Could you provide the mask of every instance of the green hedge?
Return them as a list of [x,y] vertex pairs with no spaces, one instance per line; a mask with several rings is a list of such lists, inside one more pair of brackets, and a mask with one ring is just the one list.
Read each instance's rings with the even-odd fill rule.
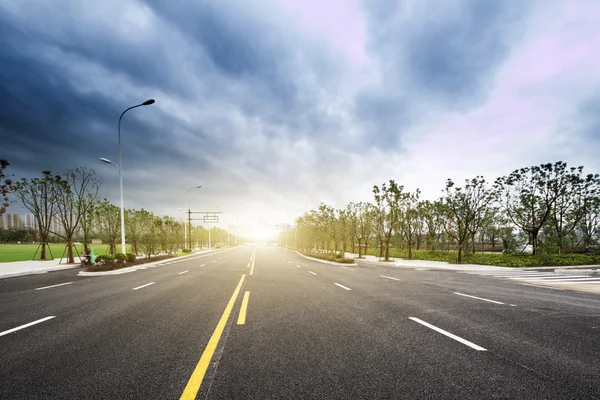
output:
[[349,264],[354,263],[354,259],[346,258],[343,253],[322,253],[304,252],[300,252],[307,256],[324,260],[329,261],[340,263],[345,263]]
[[[600,264],[600,257],[583,254],[556,254],[550,255],[544,254],[535,256],[528,254],[517,255],[497,253],[473,253],[464,252],[462,264],[473,264],[512,267],[569,266],[589,265]],[[447,252],[443,251],[413,250],[413,260],[444,261],[442,262],[456,263],[457,252],[451,251]],[[408,259],[408,252],[405,250],[390,249],[390,257],[397,258]],[[368,254],[378,256],[379,254],[377,249],[369,249]]]

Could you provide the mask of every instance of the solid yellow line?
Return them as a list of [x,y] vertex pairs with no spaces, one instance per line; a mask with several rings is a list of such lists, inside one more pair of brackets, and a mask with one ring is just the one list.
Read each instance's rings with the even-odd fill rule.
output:
[[211,360],[227,322],[246,275],[244,274],[241,278],[220,319],[207,345],[182,394],[179,400],[191,400],[195,399]]
[[246,291],[244,295],[239,315],[237,322],[238,325],[241,325],[245,324],[247,309],[249,298],[250,291]]

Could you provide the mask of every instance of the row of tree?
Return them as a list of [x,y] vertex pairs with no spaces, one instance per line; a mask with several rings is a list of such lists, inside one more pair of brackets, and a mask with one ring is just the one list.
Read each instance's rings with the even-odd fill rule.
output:
[[[4,168],[10,164],[5,160],[0,160],[0,196],[2,200],[0,216],[4,213],[9,203],[8,194],[14,195],[25,208],[33,215],[36,227],[35,236],[41,247],[40,256],[44,261],[47,257],[46,250],[51,238],[59,238],[66,243],[68,262],[74,263],[74,242],[80,239],[86,251],[93,237],[100,239],[107,244],[110,255],[116,252],[121,230],[120,208],[105,199],[100,199],[98,195],[101,183],[93,169],[81,168],[70,170],[63,174],[53,174],[49,171],[43,171],[42,176],[29,179],[23,178],[15,183],[5,178]],[[137,210],[131,209],[125,211],[125,233],[132,252],[149,256],[159,253],[172,253],[185,247],[184,238],[184,224],[169,216],[160,217],[145,209]],[[190,238],[201,244],[208,243],[208,231],[201,227],[190,229]],[[227,231],[217,228],[212,228],[210,233],[212,245],[224,243],[224,238],[230,239]],[[11,238],[24,235],[23,231],[15,232],[2,235]],[[53,230],[55,220],[58,220],[61,229]]]
[[490,185],[481,175],[467,181],[460,187],[449,179],[441,197],[434,201],[422,200],[420,190],[410,192],[393,180],[373,188],[374,202],[349,203],[345,208],[337,209],[324,204],[298,218],[294,230],[286,233],[285,241],[294,241],[299,248],[304,250],[349,251],[363,255],[363,249],[374,243],[379,249],[379,255],[387,260],[391,246],[407,250],[410,259],[414,249],[457,249],[457,261],[462,261],[463,252],[468,248],[475,252],[477,243],[482,248],[489,245],[493,250],[500,241],[505,251],[516,251],[519,244],[531,246],[534,255],[541,251],[547,253],[562,253],[573,251],[574,247],[587,248],[595,242],[600,231],[600,179],[598,174],[584,174],[583,167],[569,168],[565,162],[552,163],[518,169],[506,176],[499,177]]

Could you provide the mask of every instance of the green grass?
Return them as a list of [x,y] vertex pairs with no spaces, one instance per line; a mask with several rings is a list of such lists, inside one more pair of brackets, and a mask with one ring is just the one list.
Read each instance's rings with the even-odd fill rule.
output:
[[[38,248],[38,244],[0,244],[0,262],[24,261],[31,260],[33,256]],[[59,260],[65,250],[65,244],[50,244],[50,248],[55,259]],[[108,253],[108,246],[105,244],[93,244],[92,247],[96,256],[99,255]],[[83,245],[76,245],[78,251],[81,254],[83,250]],[[51,258],[50,254],[47,250],[47,259]],[[127,252],[131,251],[129,244],[127,247]],[[39,260],[39,250],[35,258]],[[120,250],[120,245],[118,245],[116,250]],[[76,252],[74,256],[78,256]]]

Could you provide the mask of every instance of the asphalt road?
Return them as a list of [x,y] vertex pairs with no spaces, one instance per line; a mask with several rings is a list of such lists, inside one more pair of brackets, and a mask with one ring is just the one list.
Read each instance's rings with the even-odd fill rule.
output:
[[123,275],[78,278],[76,269],[40,275],[2,279],[0,288],[0,399],[108,398],[123,399],[475,399],[575,399],[600,398],[600,295],[524,285],[519,283],[448,271],[380,266],[342,267],[315,262],[280,248],[244,246]]

